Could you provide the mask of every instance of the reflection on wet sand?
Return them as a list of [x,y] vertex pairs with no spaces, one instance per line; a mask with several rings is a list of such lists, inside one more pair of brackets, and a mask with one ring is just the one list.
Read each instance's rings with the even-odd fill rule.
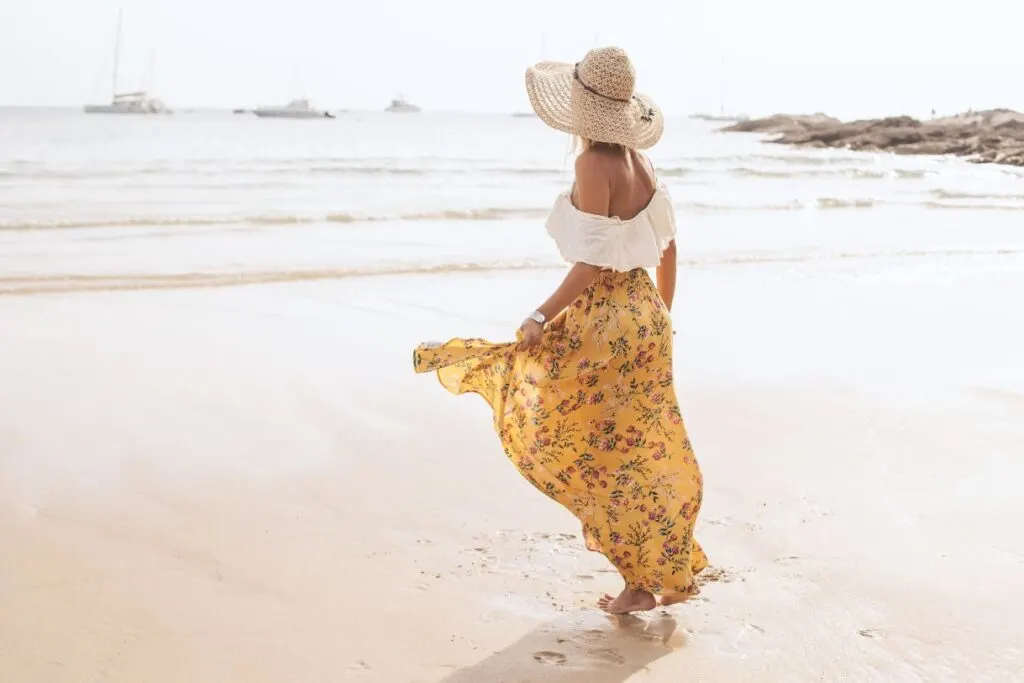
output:
[[666,612],[640,617],[631,615],[613,616],[588,610],[542,624],[511,645],[476,664],[459,670],[442,679],[441,683],[531,683],[538,681],[549,683],[622,683],[660,658],[683,646],[686,639],[675,618]]

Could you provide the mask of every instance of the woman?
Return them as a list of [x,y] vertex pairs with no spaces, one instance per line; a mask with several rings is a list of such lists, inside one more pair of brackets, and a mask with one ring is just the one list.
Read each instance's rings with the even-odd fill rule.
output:
[[[673,384],[671,310],[676,280],[675,222],[671,201],[664,187],[658,186],[651,163],[637,151],[654,145],[663,133],[663,116],[647,97],[634,93],[635,72],[628,56],[618,48],[593,49],[579,64],[542,63],[526,71],[526,86],[535,112],[548,125],[579,137],[583,149],[576,160],[574,189],[560,196],[546,225],[564,258],[573,264],[560,287],[520,325],[515,343],[494,344],[478,339],[457,339],[441,345],[420,345],[413,357],[417,372],[436,371],[443,386],[453,393],[477,392],[491,404],[496,428],[509,459],[534,486],[569,509],[582,523],[587,548],[603,553],[622,575],[626,586],[618,597],[605,596],[597,603],[615,615],[650,609],[684,600],[698,592],[693,578],[708,562],[692,534],[702,498],[702,478],[681,418]],[[657,267],[657,287],[644,269]]]

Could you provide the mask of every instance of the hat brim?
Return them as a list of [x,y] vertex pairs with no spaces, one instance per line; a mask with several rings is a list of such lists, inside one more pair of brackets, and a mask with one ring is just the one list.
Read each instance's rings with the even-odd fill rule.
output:
[[609,99],[584,89],[575,78],[575,65],[561,62],[542,62],[526,70],[526,89],[535,113],[549,126],[557,130],[587,138],[599,142],[618,144],[637,149],[649,149],[660,140],[664,130],[664,115],[649,96],[637,93],[627,103]]

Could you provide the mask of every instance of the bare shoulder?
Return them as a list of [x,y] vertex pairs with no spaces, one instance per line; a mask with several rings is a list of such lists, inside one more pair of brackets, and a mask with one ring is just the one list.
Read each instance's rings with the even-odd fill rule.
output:
[[647,155],[642,153],[638,153],[638,155],[647,169],[653,174],[656,173],[654,164]]
[[610,156],[594,148],[583,152],[577,156],[575,163],[576,182],[592,184],[597,181],[606,183],[610,181],[612,168]]
[[657,173],[654,165],[647,155],[637,152],[636,154],[640,161],[645,173],[647,174],[652,182],[656,179]]
[[577,208],[585,212],[597,215],[608,215],[612,172],[612,165],[608,155],[596,150],[591,149],[583,152],[576,158],[575,167],[575,183],[577,198]]
[[600,149],[593,148],[583,152],[576,158],[575,167],[575,174],[577,186],[584,190],[599,191],[603,188],[608,189],[614,182],[616,178],[621,173],[622,159]]

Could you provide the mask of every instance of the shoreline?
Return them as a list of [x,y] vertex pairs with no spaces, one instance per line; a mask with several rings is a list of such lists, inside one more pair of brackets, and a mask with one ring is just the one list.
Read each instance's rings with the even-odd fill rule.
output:
[[720,132],[751,132],[777,136],[765,142],[797,147],[847,149],[852,151],[885,152],[907,155],[964,156],[972,163],[989,163],[1013,166],[1024,166],[1024,114],[1008,109],[993,109],[922,121],[908,116],[899,116],[845,122],[823,114],[803,115],[777,115],[738,122],[720,129]]

